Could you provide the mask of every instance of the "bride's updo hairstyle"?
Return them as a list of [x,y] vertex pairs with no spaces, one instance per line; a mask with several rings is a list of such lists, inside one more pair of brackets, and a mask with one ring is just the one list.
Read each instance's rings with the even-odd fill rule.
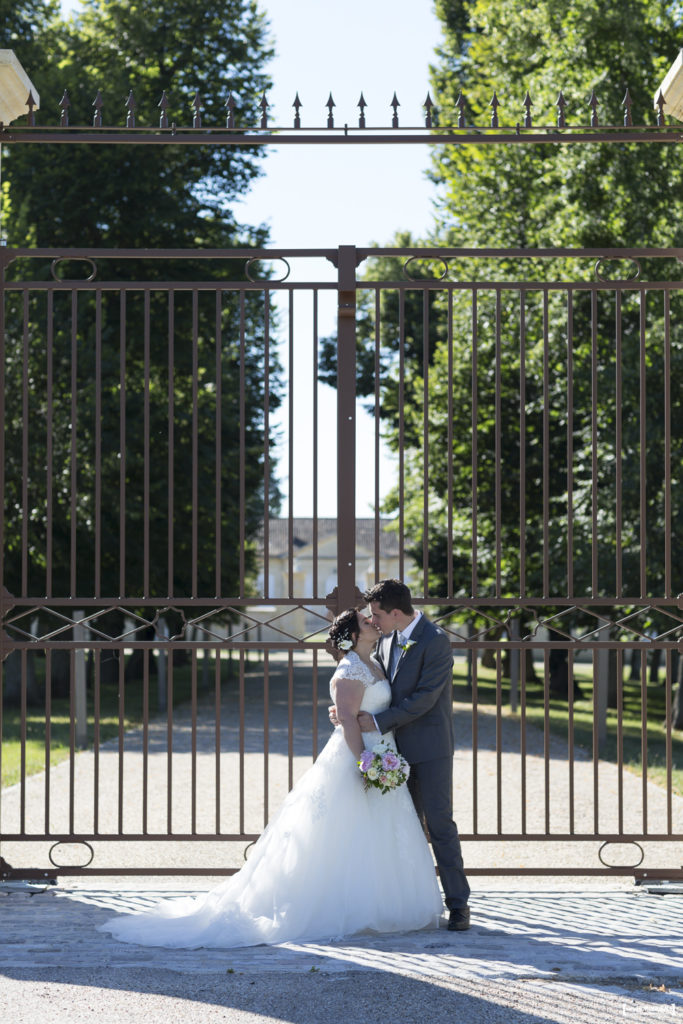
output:
[[351,608],[346,610],[334,619],[329,631],[329,637],[332,647],[344,654],[355,645],[354,634],[357,636],[360,631],[357,609]]

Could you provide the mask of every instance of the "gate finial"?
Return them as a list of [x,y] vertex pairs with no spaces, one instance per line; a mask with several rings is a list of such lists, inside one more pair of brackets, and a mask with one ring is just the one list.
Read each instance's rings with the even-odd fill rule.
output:
[[425,127],[432,128],[432,109],[435,108],[429,92],[428,90],[426,99],[423,106],[426,111],[425,123]]
[[161,98],[158,107],[161,111],[159,127],[163,129],[168,128],[167,109],[169,105],[167,95],[165,90],[163,90]]
[[98,88],[97,93],[92,105],[95,109],[95,112],[93,116],[93,127],[100,128],[102,127],[102,117],[103,99],[100,91]]
[[361,92],[359,101],[357,105],[360,109],[359,124],[359,128],[366,128],[365,109],[367,105],[362,92]]
[[301,127],[300,109],[303,104],[301,103],[297,90],[296,94],[295,99],[292,105],[295,109],[294,128],[297,129]]
[[336,105],[330,92],[328,100],[326,104],[329,114],[328,112],[327,128],[333,128],[334,124],[333,109]]
[[397,109],[400,104],[398,100],[395,91],[390,105],[393,109],[392,124],[392,128],[399,128],[399,123]]
[[68,127],[69,123],[69,113],[70,102],[67,89],[65,89],[59,105],[61,109],[60,126],[63,127]]

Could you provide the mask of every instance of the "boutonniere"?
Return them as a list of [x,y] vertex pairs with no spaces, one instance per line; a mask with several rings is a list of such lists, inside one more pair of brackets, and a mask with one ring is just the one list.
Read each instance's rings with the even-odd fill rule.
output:
[[417,642],[410,639],[399,645],[402,651],[407,652],[411,648],[416,645]]

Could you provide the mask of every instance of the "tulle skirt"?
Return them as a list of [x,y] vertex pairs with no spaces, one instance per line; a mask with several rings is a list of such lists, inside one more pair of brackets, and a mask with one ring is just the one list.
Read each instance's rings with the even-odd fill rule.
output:
[[[437,925],[443,906],[432,857],[406,786],[385,795],[376,790],[365,791],[352,755],[338,727],[313,766],[296,785],[253,848],[244,867],[217,888],[198,897],[167,900],[145,913],[115,917],[99,927],[121,941],[146,945],[186,948],[213,947],[226,948],[294,941],[335,939],[364,931],[385,932],[414,930]],[[380,740],[378,733],[365,736],[367,747]]]

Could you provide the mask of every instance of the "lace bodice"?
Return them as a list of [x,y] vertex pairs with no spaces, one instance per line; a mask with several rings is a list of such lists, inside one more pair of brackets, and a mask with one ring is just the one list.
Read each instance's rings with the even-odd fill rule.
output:
[[391,690],[389,682],[385,677],[376,675],[354,651],[349,651],[340,661],[330,683],[331,700],[335,700],[334,690],[336,681],[340,678],[356,679],[362,682],[365,689],[360,709],[373,714],[389,707],[391,700]]

